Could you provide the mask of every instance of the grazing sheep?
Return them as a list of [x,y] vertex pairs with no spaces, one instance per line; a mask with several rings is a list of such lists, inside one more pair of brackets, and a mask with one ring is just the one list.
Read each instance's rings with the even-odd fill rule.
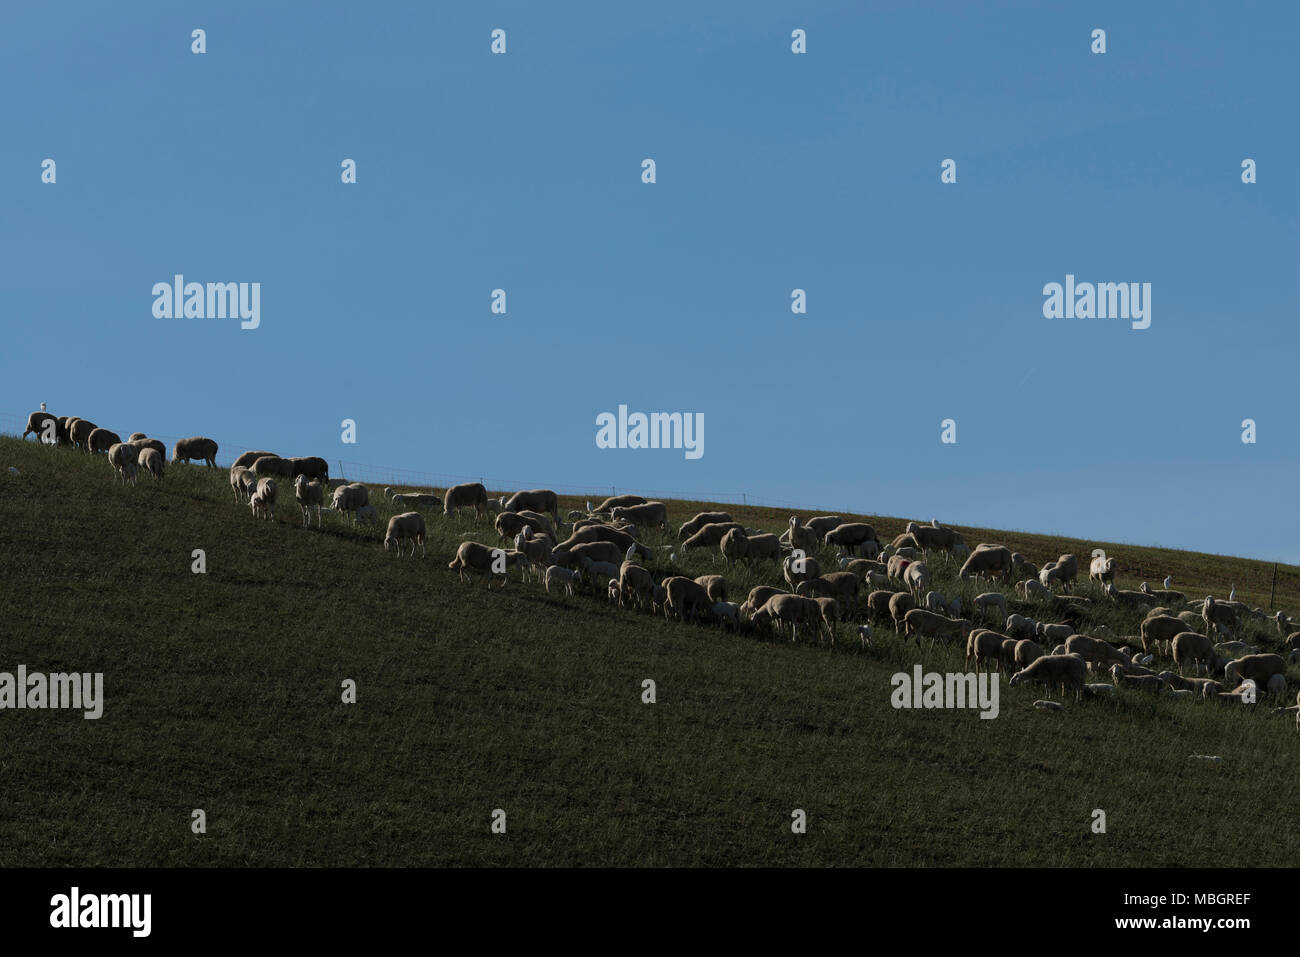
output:
[[144,438],[132,439],[126,443],[142,451],[146,449],[154,449],[165,461],[166,455],[166,447],[160,440]]
[[[351,483],[336,487],[332,494],[331,508],[337,511],[354,512],[361,507],[370,504],[368,487],[359,483]],[[356,522],[355,513],[353,517],[354,525]]]
[[706,615],[713,602],[709,598],[707,589],[696,581],[682,576],[673,576],[663,580],[662,585],[666,594],[664,609],[665,618],[670,617],[670,613],[675,614],[683,621],[693,620],[700,615]]
[[1202,608],[1202,617],[1208,633],[1213,634],[1217,627],[1221,627],[1229,634],[1235,634],[1238,627],[1238,619],[1236,609],[1227,603],[1217,602],[1212,596],[1206,598]]
[[1111,675],[1117,686],[1155,693],[1162,691],[1167,687],[1164,681],[1158,675],[1129,675],[1121,665],[1117,664],[1111,667]]
[[[793,554],[785,557],[782,563],[782,570],[783,576],[791,588],[795,588],[801,582],[809,578],[820,577],[822,570],[820,564],[815,558],[807,557],[796,559]],[[796,564],[802,564],[802,571],[796,570]]]
[[655,585],[651,573],[645,568],[630,562],[633,553],[630,549],[620,568],[619,580],[620,592],[620,600],[625,603],[634,600],[639,607],[652,606],[652,598]]
[[789,526],[786,533],[781,536],[793,548],[801,549],[807,552],[815,549],[821,543],[821,538],[811,529],[800,524],[797,516],[791,516],[789,520]]
[[1172,642],[1173,638],[1179,634],[1188,631],[1185,622],[1180,618],[1164,615],[1150,615],[1140,624],[1140,633],[1143,652],[1148,652],[1152,644],[1159,648],[1162,643]]
[[620,573],[620,565],[614,562],[599,560],[594,560],[586,554],[577,556],[578,563],[582,569],[585,578],[592,583],[617,579]]
[[1006,596],[998,592],[990,592],[977,595],[973,602],[977,613],[986,614],[989,608],[997,609],[998,613],[998,621],[1004,620],[1007,614]]
[[947,610],[947,599],[941,593],[934,591],[928,591],[924,597],[923,607],[927,610],[939,614],[945,614]]
[[740,626],[739,607],[736,603],[721,601],[713,604],[709,610],[714,619],[736,631]]
[[156,480],[161,481],[164,469],[164,458],[153,448],[148,448],[141,451],[138,457],[138,466]]
[[835,514],[827,516],[819,516],[810,519],[803,525],[812,531],[817,537],[818,542],[824,541],[824,536],[830,531],[844,523],[843,519]]
[[830,644],[833,649],[835,642],[835,629],[842,616],[842,607],[839,601],[832,597],[816,597],[812,599],[817,603],[821,611],[821,622],[830,637]]
[[1118,604],[1135,609],[1150,609],[1155,603],[1155,599],[1139,591],[1119,590],[1111,583],[1105,586],[1106,595]]
[[907,567],[912,563],[913,559],[899,555],[894,555],[889,558],[886,563],[887,575],[890,579],[901,581],[905,572]]
[[[525,529],[529,529],[533,532],[553,537],[553,529],[545,516],[530,512],[515,512],[503,511],[497,515],[494,521],[494,527],[502,541],[512,540]],[[593,542],[584,544],[599,544],[606,545],[616,557],[622,554],[623,550],[619,545],[611,542]]]
[[70,440],[74,447],[80,448],[84,451],[89,451],[89,435],[99,427],[88,420],[75,418],[69,420],[69,432]]
[[823,624],[822,608],[816,601],[796,595],[788,594],[778,594],[771,597],[753,616],[753,620],[756,625],[762,625],[772,621],[776,622],[779,629],[786,624],[791,625],[792,632],[791,642],[796,641],[799,624],[811,625],[819,631]]
[[147,437],[145,433],[139,432],[134,432],[128,437],[127,442],[133,442],[140,439],[144,439]]
[[823,541],[828,545],[836,546],[844,549],[851,555],[857,554],[859,548],[870,542],[874,543],[875,551],[879,550],[879,542],[874,529],[871,525],[864,523],[845,523],[837,526],[823,536]]
[[562,585],[566,593],[571,596],[573,592],[574,583],[581,577],[581,571],[566,569],[556,565],[550,565],[545,568],[544,579],[545,592],[550,593],[552,584],[556,584],[557,588]]
[[988,629],[974,629],[967,637],[965,657],[965,667],[969,668],[973,660],[977,671],[982,670],[983,663],[988,662],[996,667],[1004,663],[1004,642],[1011,642],[1014,649],[1015,640]]
[[890,595],[888,602],[889,613],[894,623],[896,633],[902,633],[905,616],[916,607],[913,595],[909,592],[898,592]]
[[364,505],[355,510],[354,517],[354,525],[378,525],[378,514],[376,508],[372,505]]
[[806,578],[796,586],[795,593],[807,597],[828,597],[837,599],[851,615],[855,610],[860,581],[856,576],[846,572],[833,572],[822,576]]
[[1016,592],[1027,600],[1049,601],[1055,597],[1051,589],[1045,586],[1035,579],[1027,579],[1016,585]]
[[682,524],[679,529],[678,536],[679,542],[688,540],[707,525],[716,524],[724,524],[730,527],[741,528],[739,524],[735,523],[731,515],[725,512],[701,512]]
[[259,479],[255,490],[250,499],[250,504],[254,518],[266,517],[269,521],[274,519],[274,509],[278,496],[278,487],[273,479],[269,477]]
[[641,496],[633,494],[624,494],[607,498],[598,506],[594,509],[589,509],[589,513],[608,513],[617,507],[627,507],[646,504],[648,500]]
[[411,556],[413,557],[416,544],[420,546],[423,558],[425,554],[425,540],[426,526],[424,516],[418,512],[406,512],[390,518],[383,543],[385,551],[395,549],[398,555],[402,554],[403,543],[409,540],[411,544]]
[[979,576],[983,576],[995,579],[1001,576],[1008,584],[1012,580],[1013,570],[1012,552],[1008,548],[998,545],[981,545],[971,553],[960,569],[959,576],[960,580],[967,580]]
[[218,445],[214,440],[204,437],[191,437],[178,440],[174,445],[172,459],[173,463],[180,461],[203,460],[209,468],[216,468],[215,458],[218,452]]
[[1075,691],[1076,700],[1081,700],[1086,677],[1086,664],[1083,658],[1077,655],[1068,653],[1063,655],[1046,655],[1037,658],[1010,678],[1009,685],[1013,687],[1028,681],[1037,681],[1043,683],[1051,691],[1058,685]]
[[56,417],[46,412],[32,412],[28,418],[25,429],[20,438],[25,439],[28,434],[35,434],[38,441],[43,441],[43,436],[52,429],[48,423],[53,423],[52,430],[58,441],[58,421]]
[[417,493],[394,493],[389,496],[394,505],[416,508],[430,508],[441,509],[442,503],[441,498],[433,494]]
[[550,539],[544,535],[533,537],[530,529],[525,529],[516,535],[514,542],[516,550],[527,559],[529,567],[543,570],[552,564],[552,544]]
[[232,466],[230,474],[230,483],[236,502],[242,501],[247,502],[255,490],[256,482],[256,476],[247,468],[243,466]]
[[718,547],[723,537],[733,529],[745,530],[742,524],[734,522],[710,523],[702,527],[683,542],[679,549],[685,551],[700,547]]
[[1011,636],[1023,638],[1033,638],[1037,636],[1037,624],[1033,619],[1017,614],[1011,614],[1004,623],[1004,632]]
[[1074,626],[1063,623],[1054,623],[1050,624],[1038,622],[1035,631],[1037,637],[1048,639],[1052,642],[1066,642],[1075,632]]
[[314,507],[316,511],[319,528],[321,524],[321,510],[324,500],[324,489],[318,481],[308,479],[306,475],[298,475],[294,481],[295,497],[302,511],[304,527],[308,527],[310,522],[310,511]]
[[[590,542],[576,545],[567,550],[579,564],[584,556],[591,561],[613,564],[618,564],[625,560],[626,552],[613,543],[609,542]],[[568,566],[573,562],[554,562]],[[501,513],[505,515],[510,513]]]
[[318,481],[324,485],[328,485],[329,477],[328,465],[325,459],[313,456],[291,458],[287,460],[290,465],[290,478],[295,480],[298,476],[303,475],[310,479]]
[[727,584],[722,575],[702,575],[693,580],[704,587],[709,598],[712,603],[723,602],[727,600]]
[[719,544],[720,550],[728,566],[747,557],[749,552],[748,547],[748,537],[742,528],[733,528],[726,533]]
[[288,479],[293,479],[293,466],[291,460],[273,456],[263,456],[254,461],[251,471],[259,477],[268,475]]
[[[1043,657],[1045,653],[1041,646],[1030,639],[1018,639],[1015,646],[1014,659],[1016,665],[1022,669],[1026,667],[1039,657]],[[1060,654],[1064,654],[1063,647]]]
[[1255,681],[1257,685],[1266,686],[1274,675],[1284,675],[1286,666],[1284,659],[1279,655],[1272,653],[1248,655],[1227,663],[1224,671],[1225,683],[1232,685],[1239,684],[1242,679],[1248,678]]
[[111,446],[122,443],[121,437],[116,433],[104,428],[96,428],[89,433],[86,442],[88,450],[93,453],[106,452]]
[[1217,654],[1229,657],[1233,657],[1244,654],[1258,654],[1260,649],[1256,646],[1249,645],[1245,642],[1240,640],[1233,641],[1220,643],[1215,645],[1214,649]]
[[443,496],[444,515],[453,516],[459,508],[472,507],[477,515],[482,515],[487,507],[487,493],[485,488],[480,482],[458,484],[447,489]]
[[846,556],[839,561],[841,570],[864,576],[874,572],[883,576],[887,574],[887,565],[883,562],[869,559],[857,558],[850,558]]
[[950,619],[942,615],[938,615],[921,608],[913,608],[905,613],[903,620],[905,640],[910,637],[915,636],[919,646],[922,637],[931,637],[933,644],[937,638],[953,639],[968,637],[972,624],[966,619]]
[[250,468],[257,459],[264,457],[278,457],[275,453],[263,450],[247,451],[238,456],[231,467],[243,467]]
[[1183,631],[1174,636],[1172,640],[1172,656],[1176,667],[1181,673],[1187,663],[1193,663],[1196,668],[1195,674],[1200,674],[1200,665],[1204,664],[1207,677],[1214,672],[1217,659],[1211,640],[1207,637],[1194,632]]
[[1106,557],[1103,553],[1091,559],[1089,579],[1101,585],[1113,582],[1117,567],[1116,559]]
[[926,552],[932,549],[949,552],[958,544],[965,544],[961,535],[953,529],[932,525],[921,525],[914,521],[910,521],[905,528],[905,534],[911,535],[919,548]]
[[1096,670],[1105,670],[1116,664],[1120,664],[1126,668],[1132,664],[1131,657],[1102,640],[1083,635],[1074,634],[1065,641],[1066,654],[1078,655]]
[[1144,594],[1158,601],[1173,603],[1183,603],[1186,599],[1185,593],[1169,590],[1152,590],[1148,583],[1143,581],[1138,589]]
[[867,615],[876,621],[891,620],[889,601],[895,593],[888,589],[877,589],[869,593],[866,600],[866,607]]
[[128,443],[119,443],[110,447],[107,458],[124,485],[129,480],[132,485],[136,484],[137,465],[139,450]]
[[503,512],[511,512],[530,511],[549,514],[553,517],[555,525],[560,525],[557,493],[548,489],[534,489],[515,493],[502,503]]
[[[511,562],[512,552],[470,541],[460,543],[455,556],[447,567],[457,570],[459,580],[463,583],[469,582],[465,572],[471,571],[489,578],[487,588],[491,590],[493,580],[499,576],[503,590],[508,582],[508,569]],[[514,553],[516,565],[520,556]]]
[[1279,673],[1269,677],[1267,681],[1266,690],[1270,694],[1279,696],[1285,694],[1287,686],[1287,680],[1284,674]]
[[928,584],[929,576],[928,568],[924,562],[911,562],[903,572],[903,583],[918,597]]
[[667,528],[668,518],[667,506],[660,502],[652,502],[631,506],[621,506],[613,508],[610,513],[612,520],[617,521],[623,519],[643,528],[656,527]]

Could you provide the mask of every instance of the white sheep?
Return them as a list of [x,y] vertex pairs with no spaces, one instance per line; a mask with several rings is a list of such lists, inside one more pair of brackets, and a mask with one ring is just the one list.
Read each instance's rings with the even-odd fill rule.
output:
[[321,510],[324,499],[324,490],[320,483],[314,480],[309,481],[305,475],[299,474],[295,480],[295,497],[302,511],[304,528],[309,526],[311,509],[315,507],[319,528],[321,523]]
[[423,558],[426,554],[425,549],[426,526],[424,516],[418,512],[406,512],[390,518],[383,543],[385,551],[396,549],[398,556],[402,554],[403,542],[411,540],[411,556],[413,557],[416,543],[420,546]]
[[546,591],[549,595],[553,583],[558,587],[562,586],[568,595],[572,595],[574,584],[581,576],[581,571],[566,569],[558,565],[551,565],[546,568],[544,576],[544,583]]

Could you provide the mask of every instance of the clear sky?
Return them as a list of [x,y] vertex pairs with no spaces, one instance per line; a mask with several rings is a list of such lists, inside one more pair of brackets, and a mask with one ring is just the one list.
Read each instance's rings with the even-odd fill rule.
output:
[[[1296,402],[1298,211],[1295,48],[1300,7],[1275,3],[530,3],[62,3],[0,6],[4,343],[0,361],[0,409],[23,416],[41,402],[122,432],[215,437],[227,464],[241,447],[543,485],[730,494],[929,519],[1300,561]],[[596,415],[618,408],[704,414],[706,453],[596,448]],[[261,282],[261,322],[154,318],[152,287],[179,273],[194,282]],[[1150,329],[1121,320],[1044,318],[1044,284],[1077,281],[1152,283]],[[792,289],[807,290],[807,315],[791,314]],[[341,444],[342,419],[357,421],[357,444]],[[489,311],[494,288],[506,289],[506,316]],[[506,30],[507,53],[490,53],[492,29]],[[339,181],[344,158],[357,161],[357,184]],[[1242,159],[1256,160],[1258,183],[1241,183]],[[957,421],[957,443],[940,442],[942,419]],[[807,30],[807,54],[791,53],[793,29]],[[642,159],[656,160],[657,183],[641,183]],[[57,183],[40,182],[44,158],[57,161]],[[1243,418],[1257,421],[1257,443],[1241,442]],[[1106,30],[1106,54],[1091,53],[1093,28]],[[940,183],[945,158],[957,161],[957,183]],[[206,30],[207,53],[191,53],[193,29]]]

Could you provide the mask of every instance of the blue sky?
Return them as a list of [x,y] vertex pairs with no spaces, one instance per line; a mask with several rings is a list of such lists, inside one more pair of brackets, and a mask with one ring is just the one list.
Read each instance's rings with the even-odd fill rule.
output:
[[[216,437],[227,463],[240,447],[542,485],[734,494],[836,508],[1300,561],[1300,524],[1293,504],[1300,433],[1295,418],[1297,211],[1294,41],[1300,13],[1282,4],[762,3],[615,5],[591,3],[189,3],[6,5],[0,13],[0,74],[8,91],[0,161],[6,343],[0,362],[0,409],[22,416],[42,402],[122,432]],[[179,272],[194,282],[260,281],[262,322],[155,319],[151,287]],[[1043,318],[1043,285],[1077,279],[1152,283],[1152,324]],[[704,413],[705,452],[597,449],[595,417],[622,404],[632,410]],[[808,315],[791,315],[791,289],[807,290]],[[357,421],[357,445],[340,444],[341,419]],[[490,313],[492,289],[507,290],[507,316]],[[957,444],[940,443],[940,420],[957,420]],[[793,28],[807,30],[808,54],[789,52]],[[958,183],[940,184],[942,159],[957,160]],[[507,54],[490,54],[490,32],[507,30]],[[1257,160],[1258,184],[1240,183],[1244,157]],[[358,183],[340,183],[342,159],[357,160]],[[207,54],[190,53],[192,29],[207,30]],[[57,160],[57,184],[40,183],[43,158]],[[1092,29],[1107,30],[1107,53],[1090,53]],[[1258,443],[1241,443],[1241,420],[1256,419]],[[640,182],[644,157],[656,159],[657,184]]]

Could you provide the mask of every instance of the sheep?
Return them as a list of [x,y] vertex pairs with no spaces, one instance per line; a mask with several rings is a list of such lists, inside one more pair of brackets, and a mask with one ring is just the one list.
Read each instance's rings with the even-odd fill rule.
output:
[[650,555],[649,550],[639,546],[635,536],[622,529],[601,523],[595,523],[576,528],[568,538],[556,547],[567,549],[575,545],[588,542],[605,541],[611,542],[625,550],[630,547],[638,547],[638,552],[649,559]]
[[364,505],[355,510],[354,517],[354,525],[368,524],[377,526],[378,522],[378,513],[374,506],[370,505]]
[[292,461],[275,456],[264,456],[254,461],[251,471],[259,477],[269,475],[290,480],[294,478]]
[[550,565],[545,568],[544,579],[545,592],[550,593],[552,584],[556,584],[557,588],[562,585],[566,593],[572,596],[574,583],[579,579],[582,573],[576,570],[565,569],[557,565]]
[[694,581],[704,587],[711,602],[715,603],[727,600],[727,584],[722,575],[703,575],[695,578]]
[[1253,679],[1257,685],[1266,686],[1274,675],[1284,675],[1286,666],[1284,659],[1279,655],[1272,653],[1248,655],[1227,663],[1224,671],[1225,683],[1236,686],[1243,678]]
[[1016,585],[1017,592],[1027,600],[1049,601],[1054,598],[1054,593],[1040,582],[1034,579],[1028,579]]
[[1288,617],[1283,611],[1279,610],[1274,617],[1279,636],[1285,638],[1288,633],[1288,629],[1291,623]]
[[236,502],[242,501],[247,502],[255,490],[256,482],[256,476],[247,468],[243,466],[232,466],[230,474],[230,483]]
[[793,554],[783,558],[782,569],[783,576],[791,588],[795,588],[801,582],[809,578],[820,577],[822,570],[820,564],[815,558],[810,557],[796,558]]
[[720,601],[713,604],[709,610],[714,619],[734,630],[738,630],[740,622],[739,617],[739,605],[733,602]]
[[1197,633],[1183,631],[1173,637],[1171,646],[1174,663],[1181,673],[1188,662],[1195,664],[1197,674],[1199,674],[1201,663],[1205,665],[1207,677],[1214,672],[1217,659],[1210,639]]
[[1033,638],[1037,636],[1037,624],[1033,619],[1017,614],[1011,614],[1004,623],[1004,631],[1011,636],[1026,638]]
[[911,535],[919,548],[926,552],[932,549],[944,551],[951,551],[956,544],[965,544],[960,534],[953,529],[932,525],[921,525],[911,520],[905,528],[905,534]]
[[[447,567],[457,570],[459,581],[467,584],[466,571],[473,571],[489,578],[487,588],[491,590],[493,579],[499,576],[501,580],[501,590],[505,588],[508,582],[508,567],[513,554],[502,549],[470,541],[460,543],[455,556]],[[514,553],[515,563],[518,564],[518,554]]]
[[321,510],[324,499],[324,489],[318,481],[308,479],[306,475],[297,475],[294,484],[296,500],[300,506],[303,516],[303,526],[308,527],[310,523],[310,511],[314,506],[318,519],[318,528],[321,523]]
[[905,616],[916,607],[913,595],[909,592],[898,592],[890,595],[888,602],[889,613],[894,623],[896,633],[902,633]]
[[725,512],[701,512],[682,524],[679,529],[678,536],[678,541],[686,541],[707,525],[714,524],[726,524],[730,527],[742,527],[735,523],[731,515]]
[[950,619],[942,615],[938,615],[921,608],[913,608],[905,613],[903,620],[904,627],[903,631],[904,639],[915,636],[919,646],[921,637],[931,637],[933,644],[937,638],[965,638],[970,634],[971,624],[967,619]]
[[1167,687],[1164,681],[1157,675],[1132,675],[1127,673],[1121,665],[1115,664],[1111,669],[1111,674],[1116,686],[1157,693],[1163,690]]
[[607,513],[618,507],[627,507],[646,504],[648,500],[641,496],[633,494],[626,494],[609,497],[594,509],[589,509],[589,513]]
[[1150,615],[1141,622],[1140,629],[1141,642],[1143,651],[1148,652],[1152,643],[1159,649],[1162,643],[1170,643],[1176,635],[1187,631],[1186,625],[1182,619],[1165,615]]
[[999,620],[1004,620],[1007,614],[1006,596],[998,592],[987,592],[976,596],[973,603],[977,613],[987,614],[989,608],[995,608],[999,613]]
[[1068,641],[1069,637],[1076,632],[1072,625],[1061,623],[1054,623],[1050,624],[1040,622],[1036,624],[1035,632],[1036,636],[1058,642]]
[[443,497],[444,515],[449,517],[454,515],[458,509],[465,507],[472,507],[477,515],[482,515],[487,507],[487,493],[485,488],[480,482],[458,484],[445,490]]
[[711,548],[719,546],[723,537],[730,531],[734,529],[744,530],[744,526],[737,522],[707,523],[688,538],[681,544],[680,549],[684,551],[700,547],[707,547]]
[[611,509],[610,515],[612,520],[616,521],[623,519],[642,527],[660,527],[667,528],[668,518],[667,506],[660,502],[653,501],[633,506],[621,506]]
[[1078,655],[1096,670],[1101,670],[1118,663],[1126,668],[1132,663],[1129,656],[1104,641],[1084,635],[1075,634],[1069,637],[1065,642],[1066,653]]
[[945,614],[947,610],[947,599],[941,593],[934,591],[928,591],[924,598],[923,607],[932,612],[940,614]]
[[[591,542],[578,544],[567,550],[579,563],[584,556],[593,561],[614,564],[621,563],[625,558],[626,552],[613,543],[607,542]],[[562,564],[571,565],[571,562],[556,562]],[[501,513],[505,515],[510,513]]]
[[166,447],[160,440],[144,438],[128,440],[127,444],[133,446],[142,452],[146,449],[152,449],[158,453],[160,457],[166,459]]
[[850,558],[846,556],[839,561],[841,570],[860,575],[865,575],[874,572],[884,576],[887,572],[887,565],[883,562],[869,559],[857,558]]
[[820,596],[813,599],[820,608],[821,621],[829,636],[832,649],[835,643],[835,629],[842,616],[842,607],[839,601],[832,597]]
[[888,589],[878,589],[870,592],[865,601],[867,615],[875,621],[891,620],[889,602],[895,592]]
[[108,459],[124,485],[128,480],[133,486],[136,482],[138,454],[139,450],[128,443],[117,443],[108,449]]
[[639,607],[651,605],[654,588],[654,583],[652,575],[646,568],[632,563],[631,558],[633,553],[630,549],[620,568],[619,580],[621,600],[628,601],[635,599]]
[[91,453],[106,452],[111,446],[123,443],[121,437],[116,433],[104,428],[95,428],[89,434],[86,441],[87,448]]
[[973,659],[977,671],[982,670],[982,666],[986,661],[1000,666],[1004,661],[1003,643],[1007,641],[1015,641],[989,629],[974,629],[967,637],[965,656],[965,667],[969,668]]
[[[331,508],[337,511],[354,512],[362,506],[370,504],[369,497],[369,489],[364,485],[357,482],[336,487],[332,492]],[[355,513],[353,517],[354,525],[356,522]]]
[[1027,681],[1037,681],[1043,683],[1051,691],[1058,685],[1075,691],[1076,701],[1081,699],[1085,682],[1086,666],[1083,658],[1075,654],[1047,655],[1039,657],[1010,677],[1009,686],[1014,687]]
[[858,625],[858,633],[864,650],[870,645],[871,631],[871,626],[867,624]]
[[770,597],[779,594],[790,594],[778,588],[770,586],[755,586],[750,591],[746,600],[742,605],[742,611],[746,611],[751,615],[763,606]]
[[1285,694],[1287,685],[1287,680],[1284,674],[1274,674],[1267,679],[1266,691],[1270,694],[1278,696]]
[[817,516],[803,524],[816,535],[819,542],[823,540],[826,533],[843,524],[844,520],[839,515]]
[[514,541],[515,549],[527,559],[530,567],[535,567],[540,571],[545,569],[552,564],[552,544],[550,539],[544,535],[533,537],[530,533],[532,529],[526,529],[517,534]]
[[164,467],[164,458],[153,448],[148,448],[141,451],[138,457],[138,465],[156,480],[160,481],[163,475]]
[[422,557],[425,557],[425,540],[426,526],[424,516],[418,512],[405,512],[390,518],[383,542],[384,551],[395,549],[399,557],[402,553],[403,543],[409,540],[411,544],[411,557],[413,557],[416,543],[420,546]]
[[43,440],[45,435],[54,434],[58,442],[58,422],[56,417],[45,412],[32,412],[28,418],[25,429],[20,438],[25,439],[28,434],[35,434],[38,442]]
[[761,625],[774,620],[779,627],[789,623],[792,628],[791,642],[796,641],[799,624],[811,625],[819,631],[823,624],[822,609],[818,602],[801,596],[789,594],[779,594],[771,597],[753,616],[754,624]]
[[1018,639],[1003,636],[999,636],[1001,640],[999,655],[1000,670],[1014,671],[1016,666],[1015,663],[1015,651],[1016,647],[1019,643]]
[[[495,517],[494,526],[502,541],[513,539],[527,527],[536,533],[543,534],[554,538],[552,527],[545,516],[530,511],[516,512],[503,511]],[[607,542],[595,542],[586,544],[601,544],[609,546],[615,556],[622,555],[623,549],[618,544]]]
[[188,462],[193,459],[204,461],[209,468],[216,468],[215,458],[218,452],[218,445],[214,440],[204,437],[191,437],[178,440],[174,445],[172,459],[173,463],[180,461]]
[[837,526],[823,536],[825,544],[839,547],[844,549],[851,555],[857,554],[857,550],[868,542],[874,543],[874,549],[878,552],[880,544],[873,527],[865,523],[844,523]]
[[1156,599],[1139,591],[1119,590],[1112,583],[1108,583],[1104,588],[1106,595],[1118,604],[1137,609],[1150,608],[1155,604]]
[[243,467],[250,468],[258,458],[269,457],[278,458],[277,454],[272,452],[263,450],[247,451],[238,456],[231,467]]
[[274,520],[274,509],[278,496],[278,487],[273,479],[269,477],[259,479],[255,490],[251,497],[249,503],[255,518],[264,517],[270,520]]
[[[1070,591],[1075,583],[1078,572],[1078,563],[1075,554],[1064,554],[1059,556],[1052,570],[1053,572],[1052,580],[1061,582],[1063,590]],[[1050,582],[1044,580],[1043,584],[1050,586]]]
[[507,512],[531,511],[548,514],[552,516],[556,525],[560,524],[558,501],[558,496],[554,491],[547,489],[534,489],[515,493],[502,503],[502,511]]
[[709,598],[707,589],[697,582],[682,576],[673,576],[664,579],[662,583],[666,594],[664,609],[665,618],[670,617],[670,613],[674,613],[683,621],[688,620],[688,613],[692,621],[698,614],[705,614],[713,603]]
[[789,520],[789,526],[786,532],[780,538],[787,541],[792,548],[797,548],[806,551],[812,551],[820,544],[821,538],[816,532],[800,524],[797,516],[791,516]]
[[741,528],[733,528],[726,533],[719,544],[719,548],[728,566],[748,556],[748,537]]
[[959,576],[960,580],[968,580],[977,576],[985,576],[995,579],[1000,576],[1008,583],[1012,580],[1013,570],[1012,552],[1004,546],[996,545],[989,546],[981,545],[971,553],[960,569]]
[[589,555],[578,555],[578,562],[583,571],[584,576],[593,583],[618,578],[620,571],[620,565],[610,561],[593,560]]
[[1045,653],[1040,645],[1031,639],[1020,639],[1015,642],[1014,661],[1017,667],[1021,669],[1026,667],[1039,657],[1043,657]]
[[894,555],[889,558],[886,564],[887,576],[891,579],[902,581],[903,575],[907,567],[912,563],[913,559],[904,556]]
[[1221,627],[1230,634],[1234,634],[1238,627],[1238,617],[1235,609],[1226,603],[1216,602],[1214,598],[1211,596],[1206,598],[1202,608],[1202,616],[1209,634],[1214,634],[1216,627]]
[[396,505],[418,508],[429,508],[440,509],[442,505],[441,498],[433,494],[415,493],[395,493],[390,496],[391,501]]
[[85,451],[89,451],[88,441],[90,434],[99,427],[88,420],[75,418],[69,420],[69,434],[72,445]]
[[929,576],[928,569],[924,562],[911,562],[904,571],[903,576],[904,583],[915,595],[919,596],[928,583]]
[[1220,643],[1215,645],[1214,649],[1217,654],[1228,657],[1232,657],[1244,654],[1255,654],[1259,653],[1259,648],[1248,644],[1240,640]]
[[1152,590],[1148,583],[1143,581],[1138,589],[1144,594],[1158,601],[1174,603],[1183,603],[1186,599],[1185,593],[1169,590]]
[[1089,579],[1101,585],[1113,582],[1117,569],[1117,559],[1106,557],[1104,553],[1100,553],[1091,560]]
[[805,579],[796,586],[795,593],[814,598],[820,596],[836,598],[850,614],[854,612],[860,581],[856,576],[846,572],[834,572],[821,576]]

